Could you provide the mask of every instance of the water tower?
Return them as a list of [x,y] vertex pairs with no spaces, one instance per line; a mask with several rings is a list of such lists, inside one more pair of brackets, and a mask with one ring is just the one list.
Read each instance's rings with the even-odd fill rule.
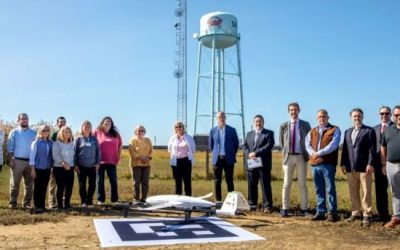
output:
[[239,136],[243,139],[245,131],[244,122],[244,116],[243,93],[241,71],[240,46],[240,36],[238,32],[237,18],[232,14],[225,12],[214,12],[202,16],[200,20],[200,30],[199,34],[194,34],[194,38],[199,40],[198,55],[195,110],[194,135],[208,134],[209,130],[216,125],[216,113],[223,110],[227,116],[227,123],[236,128]]

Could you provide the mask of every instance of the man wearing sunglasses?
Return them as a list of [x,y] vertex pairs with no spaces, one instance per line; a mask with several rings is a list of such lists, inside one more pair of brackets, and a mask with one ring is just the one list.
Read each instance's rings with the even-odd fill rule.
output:
[[[381,222],[385,222],[390,220],[388,209],[388,195],[387,191],[388,185],[388,181],[386,176],[379,170],[382,168],[381,161],[377,159],[375,167],[377,171],[375,171],[375,180],[376,202],[376,206],[379,216],[374,220]],[[395,124],[390,120],[391,114],[391,109],[386,106],[382,106],[379,110],[380,119],[380,123],[374,127],[376,135],[377,141],[377,154],[380,155],[381,143],[381,139],[382,135],[386,128]]]
[[399,149],[400,145],[400,105],[393,108],[393,116],[395,125],[388,127],[384,132],[382,136],[381,147],[381,158],[382,170],[383,174],[387,175],[388,181],[391,187],[392,194],[393,214],[390,222],[385,225],[385,227],[390,228],[394,228],[398,225],[400,225],[400,153]]

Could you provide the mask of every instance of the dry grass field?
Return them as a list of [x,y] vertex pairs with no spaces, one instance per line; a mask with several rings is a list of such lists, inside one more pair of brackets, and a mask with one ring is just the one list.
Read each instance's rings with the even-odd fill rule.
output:
[[[358,223],[347,223],[342,219],[348,215],[350,206],[347,185],[343,175],[338,171],[337,176],[338,205],[342,220],[334,224],[323,222],[311,222],[307,219],[296,215],[299,199],[297,183],[293,183],[291,203],[294,209],[291,217],[283,219],[277,215],[281,204],[282,173],[280,153],[273,153],[273,179],[272,186],[275,212],[269,216],[258,212],[251,212],[243,216],[224,219],[249,231],[267,238],[267,241],[246,242],[242,243],[206,244],[197,245],[193,244],[159,247],[155,246],[146,249],[189,249],[193,248],[210,249],[246,249],[250,248],[259,249],[335,249],[339,248],[346,249],[396,249],[400,242],[400,230],[385,230],[381,224],[375,223],[369,228],[364,228]],[[94,249],[101,248],[93,224],[93,218],[115,218],[122,217],[123,211],[97,207],[89,209],[81,209],[79,205],[78,184],[75,180],[72,202],[75,206],[72,210],[63,212],[50,211],[40,215],[32,215],[29,210],[19,209],[11,210],[7,208],[8,198],[9,169],[6,165],[4,169],[0,174],[0,237],[2,249],[17,249],[27,247],[35,249],[74,249],[79,248]],[[150,195],[174,193],[174,182],[169,164],[168,153],[164,150],[155,150],[152,165],[150,187]],[[197,152],[196,157],[196,164],[193,169],[193,196],[203,195],[213,191],[213,180],[206,177],[205,162],[205,152]],[[132,184],[130,170],[128,166],[128,153],[124,149],[122,159],[118,167],[119,194],[121,201],[130,201],[132,197]],[[245,181],[240,152],[235,171],[235,189],[247,196],[247,185]],[[308,183],[310,207],[315,207],[315,193],[310,173],[308,173],[309,179]],[[150,216],[173,216],[166,214],[153,214]],[[222,192],[226,192],[224,183]],[[129,214],[130,218],[138,214]]]
[[[151,167],[150,195],[163,194],[170,194],[174,193],[174,183],[171,168],[169,164],[169,156],[167,150],[155,150]],[[193,180],[192,184],[194,196],[203,195],[213,191],[212,168],[211,168],[207,179],[206,171],[206,152],[196,152],[196,162],[192,172]],[[128,166],[129,162],[129,154],[127,150],[123,150],[122,157],[118,167],[118,184],[120,201],[128,201],[132,199],[132,181],[130,167]],[[281,203],[281,198],[282,178],[283,176],[281,164],[281,154],[277,152],[273,154],[272,183],[274,206],[278,208]],[[247,196],[247,184],[242,160],[243,156],[240,150],[237,157],[238,161],[235,167],[235,189]],[[339,170],[337,173],[337,184],[339,208],[347,211],[350,207],[346,181]],[[6,207],[8,203],[9,189],[9,168],[5,165],[3,170],[0,174],[0,207]],[[308,188],[310,196],[310,208],[314,207],[315,203],[314,194],[315,194],[310,171],[308,171]],[[291,202],[295,208],[299,202],[297,182],[293,182]],[[78,184],[77,178],[75,178],[72,200],[72,203],[78,205],[79,201]],[[226,185],[223,183],[223,192],[225,192]],[[106,178],[106,191],[109,187]]]

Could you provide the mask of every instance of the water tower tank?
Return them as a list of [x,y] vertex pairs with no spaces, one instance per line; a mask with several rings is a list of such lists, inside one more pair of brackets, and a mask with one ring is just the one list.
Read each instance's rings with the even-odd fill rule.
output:
[[239,38],[239,35],[237,31],[237,18],[233,15],[229,13],[225,12],[221,12],[217,12],[209,13],[201,17],[200,22],[200,30],[198,38],[202,45],[211,48],[213,47],[213,39],[215,42],[215,48],[219,49],[223,48],[227,48],[232,46],[236,43]]

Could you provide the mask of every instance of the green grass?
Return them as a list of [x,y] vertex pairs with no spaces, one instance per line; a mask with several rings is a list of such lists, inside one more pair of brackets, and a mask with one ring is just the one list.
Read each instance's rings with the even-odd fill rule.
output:
[[[149,195],[164,194],[174,194],[174,182],[170,165],[169,164],[169,156],[167,150],[154,150],[151,173],[150,187],[150,191]],[[200,196],[213,191],[214,183],[212,178],[207,178],[205,165],[206,152],[196,152],[196,162],[192,172],[193,179],[192,184],[193,196]],[[132,184],[131,171],[128,165],[129,160],[128,155],[128,151],[124,150],[122,154],[122,158],[118,166],[118,185],[120,201],[130,201],[132,198]],[[277,210],[281,205],[281,199],[282,179],[283,175],[282,170],[280,153],[273,153],[272,184],[272,189],[274,206]],[[338,208],[342,211],[350,211],[350,201],[347,183],[343,174],[337,168],[336,187],[337,185]],[[245,173],[242,163],[242,151],[237,156],[238,162],[235,167],[235,190],[242,192],[245,197],[247,197],[247,183],[245,179]],[[0,207],[7,207],[9,199],[9,169],[6,165],[0,175]],[[310,166],[308,169],[308,180],[309,200],[310,208],[315,208],[315,196],[314,185],[311,178]],[[297,181],[295,180],[292,185],[291,200],[291,206],[294,208],[298,207],[299,202],[299,194]],[[72,204],[79,205],[79,197],[77,176],[75,180],[72,199]],[[108,201],[110,193],[108,180],[106,177],[106,201]],[[23,191],[23,187],[21,182],[19,201],[22,201]],[[223,181],[223,194],[226,194],[226,185]],[[373,200],[375,203],[375,192],[373,186]],[[210,165],[210,170],[209,177],[212,176],[212,168]],[[261,202],[262,196],[260,190],[259,195]]]

